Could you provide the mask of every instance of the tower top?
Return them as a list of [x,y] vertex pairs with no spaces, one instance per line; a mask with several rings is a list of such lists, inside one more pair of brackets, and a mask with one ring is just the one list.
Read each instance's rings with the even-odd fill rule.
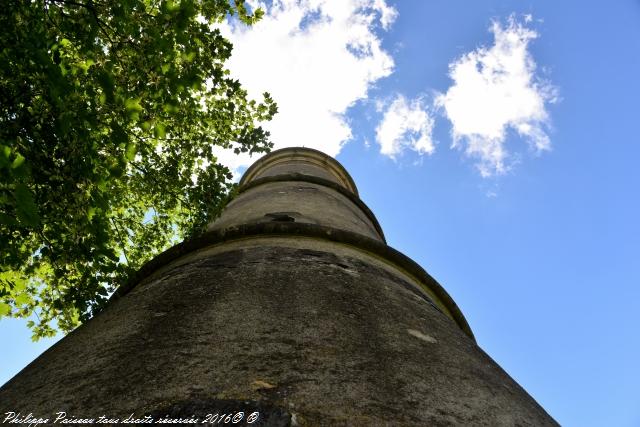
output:
[[241,188],[259,179],[270,177],[288,175],[302,175],[313,176],[331,181],[358,196],[358,190],[352,178],[342,165],[329,155],[315,149],[300,147],[290,147],[274,151],[258,160],[247,169],[240,181]]

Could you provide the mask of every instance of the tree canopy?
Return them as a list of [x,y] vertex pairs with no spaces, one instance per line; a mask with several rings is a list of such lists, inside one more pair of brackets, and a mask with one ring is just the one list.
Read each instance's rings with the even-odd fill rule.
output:
[[141,265],[176,239],[197,234],[218,211],[232,188],[230,171],[218,163],[212,147],[222,147],[240,152],[264,152],[270,150],[269,134],[258,125],[276,114],[276,105],[266,92],[260,101],[252,100],[224,66],[233,48],[214,25],[231,16],[249,25],[261,17],[260,9],[250,13],[241,0],[119,0],[8,0],[0,10],[0,236],[0,316],[29,317],[34,339],[55,334],[55,326],[68,332],[102,308],[111,292],[129,278]]

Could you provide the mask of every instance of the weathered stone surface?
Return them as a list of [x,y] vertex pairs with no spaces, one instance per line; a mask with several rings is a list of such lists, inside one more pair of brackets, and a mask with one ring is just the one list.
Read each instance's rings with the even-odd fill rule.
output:
[[[185,261],[139,286],[55,346],[0,391],[3,409],[54,413],[60,410],[84,416],[146,414],[184,401],[202,399],[250,401],[294,415],[300,425],[542,425],[553,424],[544,411],[479,348],[423,296],[413,291],[405,279],[355,251],[352,256],[336,255],[310,240],[307,247],[270,246],[264,242]],[[255,381],[271,384],[273,388],[255,388]]]
[[[258,223],[273,221],[285,221],[318,224],[338,229],[351,231],[378,240],[384,240],[372,222],[363,211],[344,195],[322,185],[311,183],[286,181],[266,183],[243,192],[231,202],[220,217],[209,228],[210,230],[221,229],[238,224]],[[317,208],[322,205],[322,209]]]

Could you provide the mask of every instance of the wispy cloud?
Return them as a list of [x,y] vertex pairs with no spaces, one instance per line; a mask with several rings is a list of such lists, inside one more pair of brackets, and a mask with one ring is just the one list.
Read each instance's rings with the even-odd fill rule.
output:
[[[389,28],[398,13],[383,0],[274,0],[270,6],[256,2],[249,2],[254,6],[260,6],[266,12],[262,20],[250,28],[228,23],[223,24],[223,32],[234,44],[233,54],[228,64],[233,75],[256,97],[265,90],[269,91],[278,104],[279,113],[266,127],[271,133],[275,148],[302,145],[319,149],[333,156],[337,155],[342,147],[352,136],[351,128],[345,116],[346,110],[359,100],[366,98],[368,90],[375,81],[390,74],[394,67],[393,59],[382,48],[376,30]],[[252,162],[249,158],[218,151],[219,158],[233,169]]]
[[421,98],[408,101],[403,95],[396,95],[395,99],[385,108],[382,104],[378,107],[385,110],[382,120],[376,129],[376,140],[380,146],[380,153],[395,158],[404,148],[409,148],[421,154],[431,154],[434,150],[434,145],[432,139],[432,133],[434,122],[427,107]]
[[[545,106],[556,100],[556,89],[536,73],[536,65],[528,49],[530,42],[538,36],[535,31],[518,22],[512,15],[505,26],[495,20],[490,28],[494,36],[494,44],[490,47],[481,47],[462,56],[450,64],[449,74],[453,82],[446,92],[436,97],[436,106],[442,108],[452,125],[453,146],[463,148],[466,154],[478,160],[477,166],[483,176],[503,173],[509,169],[509,154],[505,146],[508,130],[512,129],[522,137],[537,151],[548,150],[551,145],[547,132],[550,117]],[[531,16],[525,16],[525,24],[531,22]]]

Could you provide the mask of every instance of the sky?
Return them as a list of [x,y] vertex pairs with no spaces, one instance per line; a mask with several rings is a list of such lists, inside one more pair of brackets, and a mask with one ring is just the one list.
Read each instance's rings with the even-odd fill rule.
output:
[[[640,1],[486,1],[290,0],[262,4],[266,16],[251,29],[227,22],[221,28],[235,46],[228,66],[254,97],[267,90],[279,104],[279,114],[267,126],[276,148],[303,146],[315,148],[337,158],[353,176],[363,200],[377,216],[390,245],[416,261],[444,286],[463,311],[480,345],[563,426],[640,426],[640,210],[640,137]],[[0,320],[0,339],[3,343],[0,383],[4,383],[56,340],[44,340],[33,345],[23,321]],[[239,174],[256,159],[219,151],[219,159]]]

